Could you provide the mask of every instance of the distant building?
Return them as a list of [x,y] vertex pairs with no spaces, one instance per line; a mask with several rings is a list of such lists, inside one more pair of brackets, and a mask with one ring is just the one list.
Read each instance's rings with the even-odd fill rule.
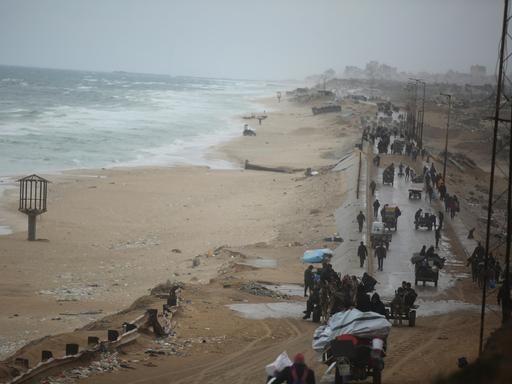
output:
[[473,65],[470,67],[471,83],[473,85],[484,85],[486,81],[486,77],[487,75],[486,71],[486,67],[481,65]]

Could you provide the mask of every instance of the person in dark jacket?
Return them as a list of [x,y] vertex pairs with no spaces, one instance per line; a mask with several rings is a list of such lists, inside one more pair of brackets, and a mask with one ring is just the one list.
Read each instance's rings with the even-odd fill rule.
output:
[[362,312],[366,312],[371,311],[371,303],[369,295],[366,292],[363,284],[359,284],[358,289],[357,287],[356,304],[356,308]]
[[357,216],[357,220],[359,228],[359,232],[362,232],[364,221],[365,223],[365,216],[361,210],[360,212]]
[[441,231],[443,227],[444,215],[442,211],[439,211],[438,214],[438,218],[439,222],[438,227]]
[[378,214],[378,210],[380,206],[380,203],[378,199],[376,199],[373,204],[374,212],[374,217],[377,218]]
[[286,383],[289,384],[316,384],[315,378],[315,374],[313,370],[307,367],[305,363],[304,355],[300,353],[294,356],[294,361],[293,366],[287,367],[277,374],[274,384]]
[[372,312],[378,313],[387,317],[386,310],[384,303],[380,300],[380,295],[379,297],[378,293],[374,293],[371,298],[371,302],[370,303]]
[[360,267],[362,268],[365,260],[368,255],[368,251],[367,248],[362,241],[361,241],[360,245],[359,245],[357,253],[358,253],[358,257],[360,258]]
[[314,286],[310,292],[310,295],[307,301],[306,306],[306,310],[304,311],[304,315],[303,319],[305,320],[310,318],[317,305],[320,305],[320,288],[316,285]]
[[383,271],[383,262],[386,257],[387,252],[385,247],[384,247],[382,243],[381,243],[376,247],[375,252],[375,256],[377,257],[378,263],[378,269],[379,271]]
[[314,280],[313,265],[311,265],[305,270],[304,275],[304,297],[308,297],[307,292],[309,287],[310,294],[314,286]]

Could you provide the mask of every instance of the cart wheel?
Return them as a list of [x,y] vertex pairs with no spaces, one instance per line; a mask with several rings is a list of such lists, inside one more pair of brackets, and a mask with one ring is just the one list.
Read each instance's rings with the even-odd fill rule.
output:
[[418,225],[415,225],[415,229],[418,230]]
[[373,378],[372,383],[375,384],[381,384],[381,375],[382,371],[379,369],[374,369],[372,374]]
[[416,312],[417,311],[413,310],[409,312],[409,327],[414,327],[415,325],[416,316]]
[[335,372],[335,379],[334,384],[344,384],[346,383],[343,377],[339,373],[338,367],[336,365]]
[[418,280],[416,278],[415,280],[415,286],[419,285],[418,284]]
[[434,283],[436,288],[438,285],[438,281],[436,280]]

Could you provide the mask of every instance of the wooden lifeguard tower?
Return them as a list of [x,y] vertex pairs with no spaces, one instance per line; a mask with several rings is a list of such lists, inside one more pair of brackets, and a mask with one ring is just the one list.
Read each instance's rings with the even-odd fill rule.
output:
[[47,186],[49,181],[35,174],[17,180],[20,184],[19,211],[28,215],[28,240],[32,241],[36,240],[36,217],[41,214],[47,211]]

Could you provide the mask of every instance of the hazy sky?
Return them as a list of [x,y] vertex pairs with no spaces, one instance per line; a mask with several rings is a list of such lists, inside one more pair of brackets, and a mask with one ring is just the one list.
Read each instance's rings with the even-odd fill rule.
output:
[[346,65],[362,66],[373,59],[407,70],[443,71],[454,69],[467,72],[471,64],[484,64],[492,74],[495,70],[503,6],[503,0],[138,0],[0,0],[0,64],[96,70],[116,70],[216,77],[277,79],[298,78],[332,67],[341,72]]

